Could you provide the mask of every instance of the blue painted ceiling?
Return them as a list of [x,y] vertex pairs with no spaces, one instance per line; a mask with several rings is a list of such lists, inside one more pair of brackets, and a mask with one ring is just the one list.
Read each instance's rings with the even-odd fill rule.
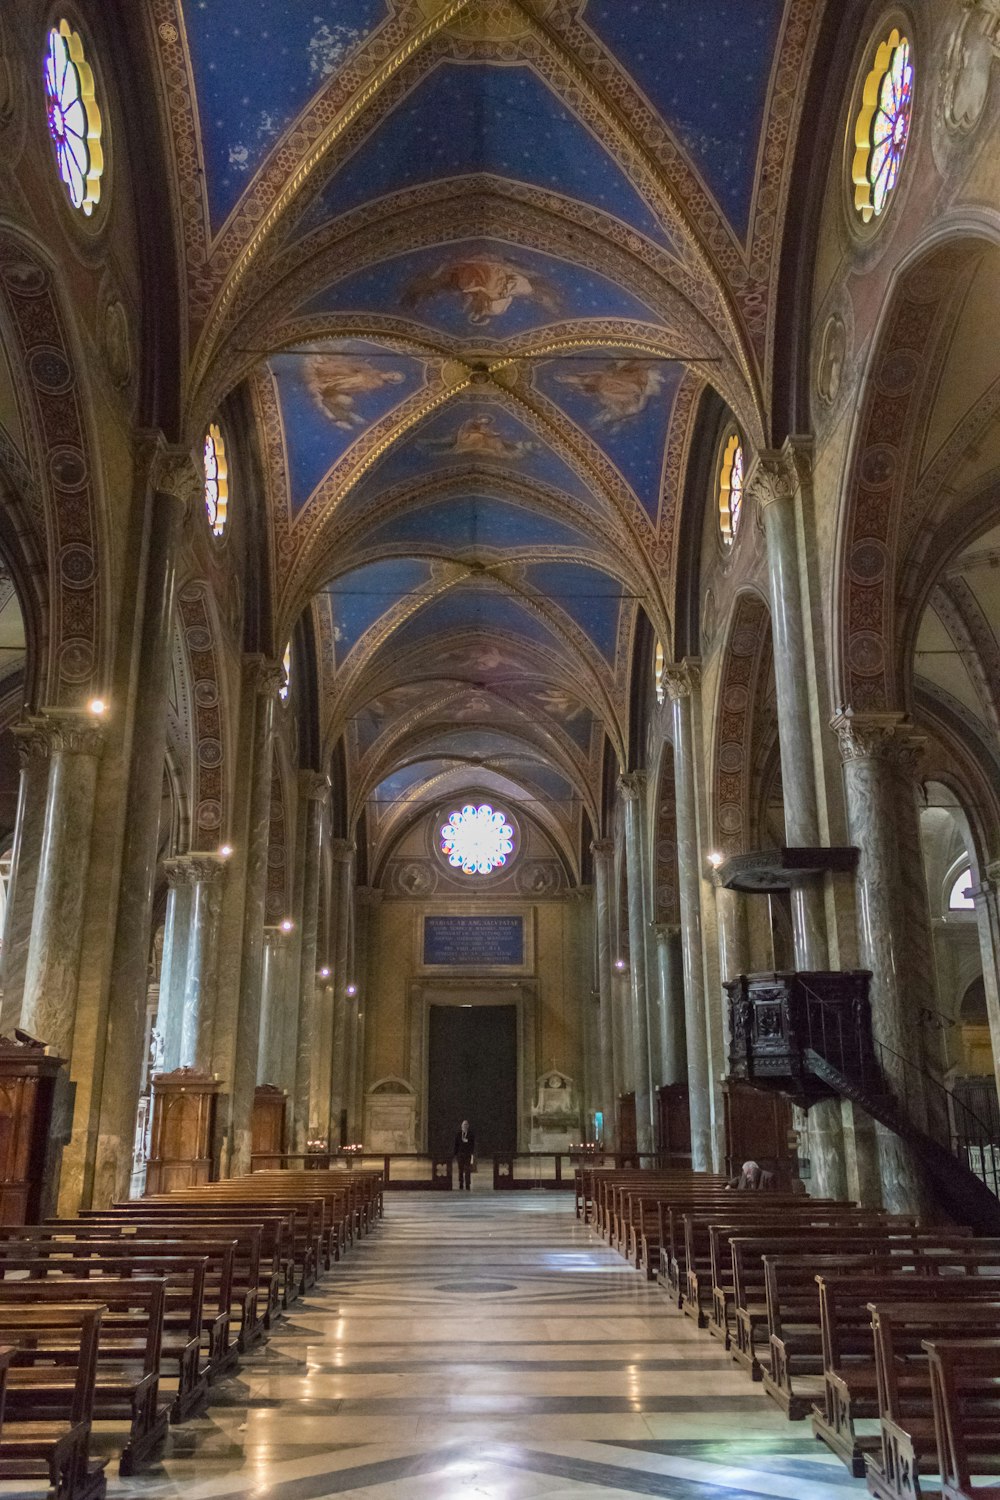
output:
[[[283,640],[312,592],[326,621],[322,735],[346,742],[354,812],[418,794],[422,783],[488,755],[537,796],[598,816],[606,739],[626,759],[633,629],[640,607],[664,636],[669,629],[666,520],[675,511],[680,478],[668,460],[705,378],[726,394],[751,366],[728,322],[746,280],[758,173],[788,0],[533,0],[523,16],[473,0],[442,30],[424,0],[176,0],[190,69],[206,224],[204,265],[243,255],[245,290],[218,303],[234,310],[227,358],[254,380],[255,408],[267,422],[268,490],[285,574],[276,584]],[[249,238],[269,215],[267,248]],[[406,27],[424,37],[407,49]]]

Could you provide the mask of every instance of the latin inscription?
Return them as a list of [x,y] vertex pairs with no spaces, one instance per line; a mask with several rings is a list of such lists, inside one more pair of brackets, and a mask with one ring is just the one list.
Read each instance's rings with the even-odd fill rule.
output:
[[426,915],[424,921],[423,963],[428,966],[486,967],[503,966],[521,966],[524,962],[524,943],[523,916]]

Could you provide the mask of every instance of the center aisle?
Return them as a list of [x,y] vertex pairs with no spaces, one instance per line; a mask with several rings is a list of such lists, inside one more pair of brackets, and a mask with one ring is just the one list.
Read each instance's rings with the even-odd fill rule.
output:
[[257,1500],[314,1500],[333,1495],[386,1500],[518,1500],[522,1497],[665,1496],[680,1500],[760,1500],[846,1500],[867,1490],[811,1438],[807,1423],[788,1424],[709,1339],[669,1307],[664,1296],[575,1220],[569,1195],[386,1194],[386,1219],[287,1319],[203,1419],[173,1432],[161,1476],[109,1484],[114,1496],[253,1497]]

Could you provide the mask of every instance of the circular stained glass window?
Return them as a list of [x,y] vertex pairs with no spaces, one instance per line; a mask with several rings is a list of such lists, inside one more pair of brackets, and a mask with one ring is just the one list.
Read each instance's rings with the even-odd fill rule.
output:
[[282,660],[282,681],[278,690],[281,701],[286,702],[289,695],[292,663],[291,652],[291,643],[289,642],[285,649]]
[[719,475],[718,498],[720,527],[724,541],[730,546],[736,537],[741,517],[744,494],[744,455],[739,433],[733,432],[728,437],[723,449]]
[[861,107],[855,126],[855,153],[852,169],[855,206],[865,224],[882,214],[897,182],[910,131],[913,83],[913,69],[909,42],[895,27],[876,51],[873,67],[865,79]]
[[514,830],[505,813],[484,802],[478,806],[468,804],[459,810],[452,811],[441,829],[441,849],[449,864],[467,874],[486,875],[505,864],[514,847]]
[[656,700],[659,705],[663,704],[665,700],[664,674],[665,670],[665,653],[661,642],[657,641],[655,646],[654,657],[654,688]]
[[63,20],[49,31],[43,72],[48,125],[55,152],[58,171],[72,205],[89,217],[99,200],[104,163],[101,114],[96,99],[93,72],[85,57],[82,38]]
[[204,459],[205,503],[209,522],[214,536],[219,537],[224,533],[227,521],[229,488],[228,479],[228,467],[224,442],[219,425],[211,424],[205,436],[204,447]]

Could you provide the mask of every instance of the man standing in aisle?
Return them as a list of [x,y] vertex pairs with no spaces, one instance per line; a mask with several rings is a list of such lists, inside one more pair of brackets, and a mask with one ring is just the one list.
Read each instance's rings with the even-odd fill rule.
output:
[[455,1137],[453,1153],[458,1162],[459,1182],[459,1189],[471,1190],[471,1173],[475,1163],[475,1136],[468,1120],[461,1121],[461,1126]]

